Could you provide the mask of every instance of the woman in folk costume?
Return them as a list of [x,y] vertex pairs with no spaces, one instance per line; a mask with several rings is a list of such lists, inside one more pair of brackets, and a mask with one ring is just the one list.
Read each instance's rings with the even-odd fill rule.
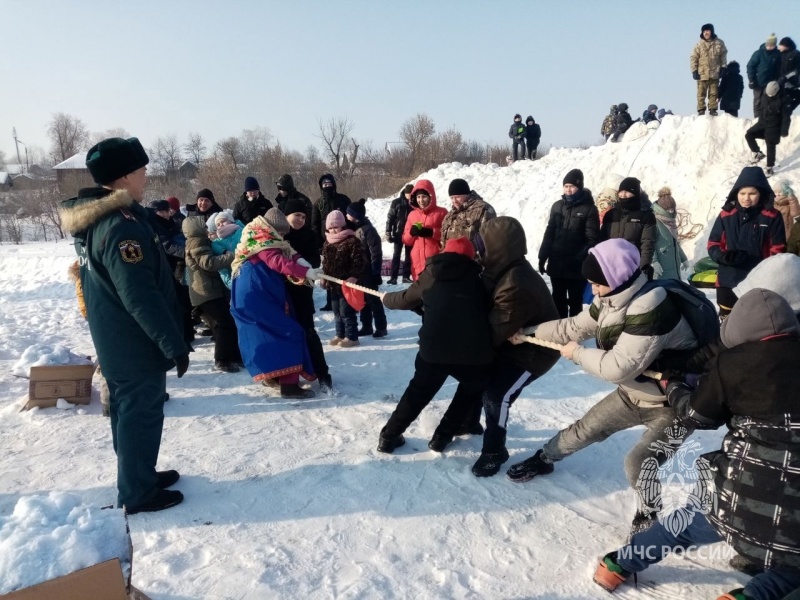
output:
[[239,343],[245,366],[256,382],[278,378],[282,398],[311,398],[315,392],[298,386],[300,376],[308,380],[316,379],[308,351],[305,332],[292,315],[291,303],[287,299],[284,278],[288,277],[298,281],[305,279],[313,281],[319,278],[322,269],[313,269],[291,247],[283,238],[290,228],[285,216],[278,209],[270,209],[264,217],[258,217],[244,227],[232,266],[233,278],[231,309],[239,331]]

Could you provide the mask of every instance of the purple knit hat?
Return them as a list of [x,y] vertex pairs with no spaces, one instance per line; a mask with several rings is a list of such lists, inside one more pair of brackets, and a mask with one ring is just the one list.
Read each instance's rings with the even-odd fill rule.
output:
[[610,288],[615,289],[630,279],[639,267],[640,261],[640,253],[634,245],[626,240],[617,238],[603,241],[588,251],[596,259]]

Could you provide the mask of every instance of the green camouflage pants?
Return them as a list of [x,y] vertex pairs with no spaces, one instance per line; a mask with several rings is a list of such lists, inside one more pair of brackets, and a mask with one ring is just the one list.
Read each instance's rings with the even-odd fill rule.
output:
[[705,112],[706,108],[706,96],[708,96],[708,110],[718,110],[718,79],[711,79],[697,81],[697,108],[698,112]]

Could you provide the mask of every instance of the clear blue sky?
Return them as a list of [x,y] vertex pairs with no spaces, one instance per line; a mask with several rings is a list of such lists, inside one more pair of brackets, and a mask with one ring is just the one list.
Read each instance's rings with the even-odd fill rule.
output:
[[[0,21],[3,25],[0,79],[0,149],[13,158],[12,125],[24,142],[46,147],[46,122],[58,110],[79,116],[93,132],[121,126],[148,145],[159,135],[201,132],[209,145],[246,128],[265,127],[286,146],[302,151],[316,140],[316,118],[347,116],[356,124],[353,134],[378,146],[396,139],[401,122],[419,112],[428,113],[441,131],[454,124],[466,138],[503,144],[514,113],[532,114],[543,128],[543,142],[560,146],[597,141],[601,122],[611,104],[627,101],[635,119],[650,102],[686,115],[695,112],[695,86],[689,71],[689,55],[704,22],[712,22],[733,58],[743,65],[771,32],[800,41],[800,31],[785,31],[786,25],[800,27],[800,0],[775,0],[760,7],[750,0],[704,1],[576,0],[572,1],[432,0],[139,0],[132,2],[89,0],[0,0]],[[752,117],[752,94],[746,88],[740,116]]]

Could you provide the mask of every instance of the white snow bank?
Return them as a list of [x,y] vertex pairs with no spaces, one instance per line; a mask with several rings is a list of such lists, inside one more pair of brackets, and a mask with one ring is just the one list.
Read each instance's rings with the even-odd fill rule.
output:
[[131,562],[129,539],[124,511],[120,509],[104,509],[83,505],[80,496],[71,493],[51,492],[46,496],[42,495],[23,497],[18,500],[11,516],[0,518],[0,594],[31,586],[116,557],[120,558],[124,571],[129,571]]
[[59,344],[52,345],[44,344],[35,344],[26,348],[19,360],[12,366],[12,374],[22,377],[29,377],[30,373],[30,367],[34,366],[75,365],[84,365],[93,364],[89,358],[75,354],[66,346]]

